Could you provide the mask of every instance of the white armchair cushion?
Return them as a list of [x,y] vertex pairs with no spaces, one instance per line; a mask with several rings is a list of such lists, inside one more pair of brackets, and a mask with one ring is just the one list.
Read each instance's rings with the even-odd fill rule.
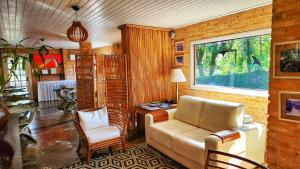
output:
[[101,127],[109,126],[109,123],[107,109],[105,108],[101,108],[101,109],[94,111],[88,112],[78,111],[79,118],[80,124],[83,130],[88,130]]
[[120,136],[120,131],[117,127],[113,126],[105,126],[107,127],[96,128],[88,130],[84,130],[84,132],[86,136],[89,143],[95,143],[111,139],[116,138]]

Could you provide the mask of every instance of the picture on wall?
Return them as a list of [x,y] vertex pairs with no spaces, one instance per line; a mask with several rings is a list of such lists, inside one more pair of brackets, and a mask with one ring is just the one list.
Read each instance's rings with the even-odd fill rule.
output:
[[300,122],[300,92],[289,92],[283,91],[278,94],[280,94],[279,97],[279,118],[282,120],[293,121]]
[[182,55],[176,55],[175,58],[175,65],[178,66],[183,66],[184,64],[184,56]]
[[184,41],[178,41],[176,42],[175,43],[175,51],[176,53],[180,53],[184,52]]
[[300,80],[300,41],[294,41],[290,42],[278,43],[274,44],[273,54],[274,66],[274,77],[277,78],[299,78]]

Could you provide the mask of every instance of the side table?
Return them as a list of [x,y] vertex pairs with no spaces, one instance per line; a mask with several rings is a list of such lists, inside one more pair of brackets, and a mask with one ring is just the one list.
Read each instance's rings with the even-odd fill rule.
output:
[[144,131],[145,127],[145,115],[149,113],[151,113],[154,117],[155,115],[155,122],[163,121],[168,119],[168,115],[167,117],[165,113],[164,114],[165,110],[172,109],[176,108],[176,105],[172,105],[171,107],[158,109],[154,110],[148,110],[139,106],[135,106],[134,113],[136,114],[137,122],[137,132],[140,133]]

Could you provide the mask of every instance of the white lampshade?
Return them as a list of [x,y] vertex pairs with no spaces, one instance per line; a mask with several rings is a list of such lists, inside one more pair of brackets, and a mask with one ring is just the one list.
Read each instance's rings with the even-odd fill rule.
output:
[[186,79],[181,69],[172,69],[170,75],[170,82],[185,82],[186,80]]

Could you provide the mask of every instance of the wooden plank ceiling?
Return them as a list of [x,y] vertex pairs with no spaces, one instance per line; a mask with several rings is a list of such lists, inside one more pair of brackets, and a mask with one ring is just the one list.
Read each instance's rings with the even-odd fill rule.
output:
[[66,37],[66,31],[75,18],[75,14],[70,6],[77,5],[81,7],[78,13],[78,18],[88,30],[89,34],[89,39],[95,47],[104,46],[121,41],[120,32],[117,28],[117,26],[128,23],[133,24],[171,28],[176,28],[214,18],[254,8],[272,3],[272,0],[0,0],[0,37],[7,39],[10,43],[15,43],[26,37],[33,37],[24,44],[30,46],[36,40],[42,38],[46,39],[45,44],[58,48],[78,48],[78,44],[68,41]]

